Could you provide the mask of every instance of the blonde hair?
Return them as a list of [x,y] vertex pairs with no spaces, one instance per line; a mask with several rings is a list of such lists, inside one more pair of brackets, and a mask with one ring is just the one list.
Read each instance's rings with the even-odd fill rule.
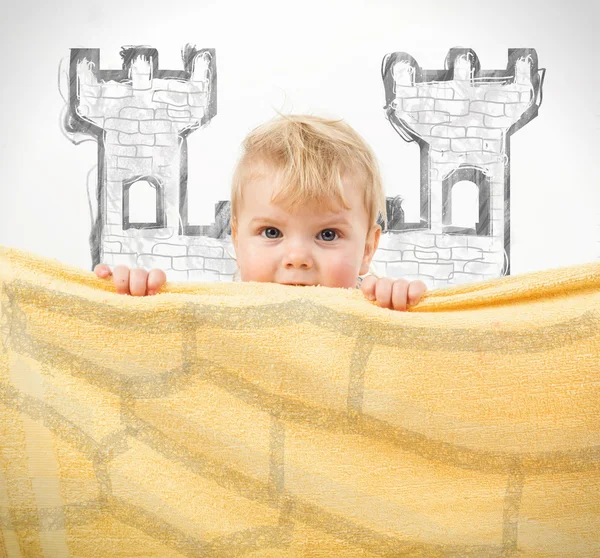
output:
[[243,152],[234,171],[231,194],[231,223],[236,225],[243,198],[242,186],[251,179],[260,163],[271,165],[281,173],[281,187],[270,200],[274,203],[281,203],[288,211],[300,205],[320,204],[330,211],[335,204],[350,209],[343,195],[342,176],[345,172],[356,173],[364,179],[360,182],[364,185],[363,200],[368,216],[369,229],[377,223],[379,215],[386,222],[386,200],[379,169],[374,153],[361,136],[342,120],[332,120],[310,115],[281,115],[251,131],[242,144]]

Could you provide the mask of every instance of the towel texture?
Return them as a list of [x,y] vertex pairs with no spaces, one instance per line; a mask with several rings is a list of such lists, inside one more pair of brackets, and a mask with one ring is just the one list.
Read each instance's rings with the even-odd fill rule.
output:
[[3,556],[95,557],[294,556],[599,556],[600,548],[600,264],[588,264],[433,291],[407,314],[379,308],[354,290],[247,283],[167,284],[159,296],[140,298],[117,295],[110,281],[51,260],[4,248],[0,250],[0,549]]

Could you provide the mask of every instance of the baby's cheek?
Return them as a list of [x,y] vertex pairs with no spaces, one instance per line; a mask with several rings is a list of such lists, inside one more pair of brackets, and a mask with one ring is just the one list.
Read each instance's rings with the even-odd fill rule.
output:
[[261,254],[258,254],[248,251],[242,257],[238,257],[238,261],[237,261],[242,281],[267,282],[273,282],[270,261]]
[[344,288],[355,288],[357,284],[359,270],[357,265],[354,265],[350,259],[346,257],[340,257],[331,261],[326,273],[328,286]]
[[261,266],[256,265],[256,263],[252,262],[238,262],[240,269],[242,281],[263,281],[262,276],[263,274]]

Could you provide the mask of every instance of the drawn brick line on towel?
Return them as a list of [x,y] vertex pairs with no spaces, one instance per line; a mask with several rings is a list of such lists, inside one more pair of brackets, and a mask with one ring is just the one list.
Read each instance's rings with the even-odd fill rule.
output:
[[[37,361],[46,363],[51,367],[63,370],[74,376],[79,377],[96,386],[119,396],[126,392],[133,399],[164,397],[186,388],[190,380],[198,376],[205,376],[214,365],[210,360],[198,358],[186,357],[189,361],[185,368],[181,366],[165,372],[153,374],[149,370],[146,376],[129,376],[125,373],[116,371],[69,352],[61,347],[49,344],[43,340],[26,333],[26,324],[23,320],[18,329],[23,334],[12,336],[14,351],[32,358]],[[195,321],[191,319],[187,321],[190,333],[183,335],[192,335],[195,344]],[[282,361],[273,364],[283,366],[295,373],[296,367],[291,363]],[[264,409],[270,413],[277,413],[275,407],[277,401],[273,400],[272,405]],[[186,317],[190,318],[189,310]],[[21,311],[18,315],[25,316]],[[187,350],[188,356],[192,352]]]
[[0,525],[1,529],[18,530],[26,530],[33,529],[43,531],[52,531],[63,530],[68,526],[79,526],[88,524],[96,519],[104,512],[105,508],[102,499],[98,498],[86,502],[55,507],[37,507],[11,506],[14,515],[11,519],[0,514]]
[[131,377],[70,352],[59,346],[52,345],[32,335],[24,336],[11,335],[12,348],[15,353],[30,357],[39,362],[46,362],[50,367],[62,370],[75,377],[81,378],[92,385],[119,396],[125,389],[132,397],[142,399],[169,395],[185,388],[194,375],[202,375],[202,369],[185,370],[181,366],[171,370],[150,376]]
[[[461,546],[457,547],[441,547],[402,540],[384,536],[329,513],[320,507],[311,505],[296,497],[287,495],[284,505],[289,507],[289,516],[293,519],[309,524],[316,528],[322,529],[357,546],[367,548],[374,553],[384,555],[396,555],[400,549],[415,548],[445,556],[500,556],[498,547]],[[150,425],[145,428],[138,428],[138,438],[152,447],[167,458],[178,462],[200,475],[215,481],[222,487],[230,489],[243,496],[275,507],[279,506],[279,498],[271,492],[270,487],[242,474],[236,472],[205,458],[198,459],[197,455],[190,452]]]
[[106,511],[118,520],[139,530],[162,544],[175,550],[186,556],[192,557],[205,556],[206,542],[198,540],[179,530],[175,526],[160,519],[156,515],[113,496],[107,498]]
[[109,467],[110,461],[124,454],[129,451],[128,438],[131,435],[129,426],[125,425],[123,429],[107,436],[101,440],[100,447],[92,459],[94,473],[96,476],[101,494],[103,498],[112,493],[112,484]]
[[[277,541],[289,540],[293,525],[289,520],[289,503],[284,500],[281,493],[276,491],[271,483],[264,483],[229,467],[223,463],[189,450],[167,436],[158,429],[136,416],[133,420],[136,439],[147,445],[170,462],[176,462],[197,475],[212,481],[218,485],[243,497],[280,511],[278,527],[266,526],[261,528],[274,535]],[[280,542],[263,541],[267,547],[280,546]],[[230,537],[239,537],[244,531],[240,533],[232,533]],[[224,556],[229,554],[219,554]]]
[[181,553],[192,558],[199,557],[213,557],[217,558],[242,555],[260,550],[283,547],[285,539],[279,527],[266,526],[239,531],[208,541],[203,541],[190,536],[146,510],[130,504],[118,498],[110,497],[107,509],[117,519],[143,532],[152,538]]
[[3,350],[6,350],[11,339],[16,336],[21,337],[25,334],[26,320],[25,314],[20,307],[17,301],[17,293],[7,283],[3,283],[2,293],[5,300],[1,301],[2,319],[1,326]]
[[77,425],[63,416],[47,404],[21,392],[4,382],[0,382],[0,401],[6,406],[27,416],[33,420],[41,423],[47,428],[63,439],[68,441],[72,444],[88,458],[93,459],[101,447],[99,443],[86,433]]
[[[514,354],[540,352],[567,346],[596,335],[600,328],[600,314],[594,310],[588,310],[576,317],[525,331],[499,331],[495,328],[476,330],[464,328],[440,328],[426,327],[426,336],[418,326],[389,323],[374,341],[379,345],[430,351],[451,352],[485,352],[497,354]],[[266,304],[255,307],[225,309],[220,305],[197,304],[195,315],[205,327],[216,326],[233,331],[255,329],[257,321],[265,329],[290,324],[289,316],[296,316],[298,321],[320,326],[324,323],[342,335],[353,338],[375,323],[371,318],[354,317],[350,320],[347,314],[299,298],[285,303]],[[37,304],[57,313],[91,323],[102,324],[110,328],[136,332],[159,333],[165,331],[165,324],[160,321],[160,308],[145,310],[132,307],[126,310],[73,295],[59,293],[19,280],[10,283],[12,291],[22,299],[36,300]],[[170,325],[171,331],[181,331],[181,326]]]
[[[499,556],[498,548],[489,546],[452,546],[444,547],[386,537],[366,528],[354,524],[346,519],[337,517],[321,508],[306,503],[297,498],[287,496],[286,501],[289,518],[308,523],[358,547],[367,549],[379,555],[392,555],[412,549],[444,556]],[[233,489],[237,492],[244,492],[244,496],[254,500],[269,501],[275,506],[280,505],[280,499],[274,496],[269,487],[245,476],[227,469],[221,465],[205,461],[201,464],[185,450],[179,449],[179,456],[173,450],[177,444],[152,427],[143,427],[143,421],[136,419],[133,430],[138,439],[145,442],[168,458],[182,462],[202,476],[208,476],[226,488]],[[127,505],[130,511],[135,509],[138,518],[149,518],[146,511]],[[173,538],[173,544],[177,543],[176,534],[172,529],[168,532]],[[115,498],[105,495],[103,501],[116,502]],[[248,480],[255,486],[248,491]],[[107,511],[114,513],[114,507],[107,506]],[[283,540],[287,540],[289,534],[282,533]],[[288,522],[284,531],[288,532],[291,524]],[[177,548],[181,551],[182,543],[180,539]],[[306,516],[307,509],[311,509],[310,515]],[[162,523],[165,529],[169,528],[168,524]],[[162,443],[157,444],[156,439],[161,439]],[[157,533],[156,528],[149,533]]]
[[294,527],[295,525],[292,518],[293,512],[295,507],[295,503],[293,499],[288,495],[283,494],[280,501],[280,514],[279,518],[278,525],[286,529],[288,536],[293,535]]
[[532,475],[561,472],[600,470],[600,446],[585,447],[578,450],[514,454],[507,452],[491,452],[460,446],[437,440],[429,439],[423,434],[389,424],[366,414],[360,414],[356,422],[350,423],[348,414],[310,405],[268,392],[240,377],[217,365],[204,366],[205,374],[204,379],[216,386],[237,397],[245,403],[271,414],[279,414],[281,421],[305,424],[317,430],[326,430],[342,434],[357,433],[375,440],[384,440],[397,446],[402,450],[414,453],[430,461],[447,464],[464,469],[475,470],[487,473],[508,474],[514,467],[515,459],[520,460],[523,471]]
[[[373,417],[362,415],[360,419],[360,434],[373,439],[385,439],[404,450],[413,452],[432,461],[448,463],[458,467],[489,472],[508,472],[515,456],[507,453],[494,453],[452,445],[441,441],[431,440],[419,433],[403,428],[392,426]],[[270,413],[282,413],[283,420],[309,424],[314,428],[345,432],[354,431],[357,426],[355,421],[351,426],[346,416],[330,410],[314,407],[265,392],[256,386],[205,360],[203,375],[214,384],[250,404]],[[600,446],[591,446],[568,452],[542,452],[534,454],[520,454],[523,470],[531,474],[540,474],[558,472],[593,470],[600,470]],[[104,367],[95,371],[92,364],[89,368],[89,376],[106,377],[114,373]],[[129,391],[125,400],[129,411],[126,420],[131,421],[134,394]],[[123,389],[131,389],[131,385],[123,385]],[[90,446],[83,444],[81,448]],[[45,355],[51,354],[46,350]]]
[[[43,556],[43,548],[38,529],[26,527],[27,520],[32,514],[27,511],[32,508],[38,509],[34,486],[29,474],[28,460],[25,456],[27,451],[27,433],[21,417],[11,412],[5,413],[4,404],[0,404],[3,419],[0,425],[0,434],[2,441],[10,433],[8,448],[3,446],[0,451],[0,479],[6,495],[2,503],[2,515],[9,526],[14,528],[12,535],[13,542],[17,541],[20,548],[26,549],[33,556]],[[0,547],[4,551],[3,558],[8,555],[6,547]],[[39,523],[36,512],[33,519]],[[5,400],[0,394],[0,403]],[[4,373],[4,367],[0,367],[0,371]]]
[[268,483],[263,482],[236,470],[203,454],[191,451],[174,440],[155,427],[136,417],[135,419],[136,431],[135,438],[148,446],[169,461],[176,462],[195,474],[202,477],[213,481],[220,486],[250,500],[255,500],[276,510],[280,505],[280,495],[274,492]]
[[122,379],[122,389],[120,393],[120,422],[127,427],[128,432],[133,433],[131,424],[132,422],[132,418],[135,413],[135,400],[132,396],[128,385],[130,378],[123,376]]
[[[359,421],[361,434],[373,439],[384,439],[404,450],[413,452],[431,461],[447,463],[457,467],[490,472],[508,473],[515,455],[507,453],[494,453],[454,445],[430,439],[420,433],[394,426],[367,415],[362,415]],[[274,394],[268,393],[258,387],[206,360],[198,359],[193,369],[200,372],[207,380],[249,404],[272,414],[280,412],[283,420],[309,424],[314,428],[345,432],[355,431],[356,423],[349,424],[347,416],[334,411],[311,406],[295,400],[286,399]],[[592,470],[600,470],[600,446],[591,446],[568,452],[543,452],[532,454],[523,453],[518,456],[522,461],[523,470],[530,474]],[[119,382],[112,383],[130,391],[122,393],[118,388],[116,392],[126,396],[124,400],[129,412],[127,420],[131,420],[133,401],[138,394],[132,391],[134,382],[124,382],[119,376]],[[105,368],[95,370],[92,363],[86,376],[106,377],[117,374]],[[160,396],[160,390],[152,390],[151,396]],[[45,357],[53,353],[46,348]],[[162,385],[168,380],[161,376]],[[68,355],[62,355],[63,359],[68,359]],[[36,356],[34,351],[31,356]]]
[[[248,498],[275,507],[283,505],[279,531],[275,532],[283,544],[289,539],[294,520],[324,531],[359,548],[363,548],[380,556],[395,556],[410,550],[441,556],[471,556],[478,557],[501,556],[501,546],[465,545],[434,545],[386,536],[329,512],[322,508],[308,503],[297,497],[287,494],[283,500],[271,491],[271,487],[208,459],[198,460],[196,456],[151,426],[136,429],[139,433],[138,439],[148,444],[165,457],[182,464],[197,474],[215,481],[221,486]],[[144,510],[140,510],[142,517],[148,513]]]
[[530,453],[490,452],[466,447],[428,438],[423,434],[394,426],[371,416],[364,414],[360,416],[361,434],[373,439],[384,440],[397,445],[400,449],[414,453],[430,461],[451,465],[458,468],[490,473],[506,474],[513,470],[515,461],[519,462],[523,473],[532,476],[562,472],[593,471],[600,471],[600,445],[589,446],[569,451],[554,451]]
[[294,510],[291,516],[298,521],[328,533],[333,536],[342,538],[351,543],[377,555],[389,557],[404,556],[420,556],[489,558],[502,556],[503,548],[499,545],[441,545],[396,538],[382,534],[356,524],[345,518],[297,498],[294,498]]
[[12,307],[11,303],[3,300],[0,303],[0,343],[3,353],[7,350],[9,338],[10,338],[13,318],[12,317]]
[[364,375],[366,370],[366,366],[374,346],[373,340],[364,335],[358,335],[356,340],[354,349],[351,357],[347,403],[349,424],[357,424],[359,416],[362,412],[364,392]]
[[[523,471],[530,467],[529,474],[549,472],[554,472],[557,459],[565,458],[562,465],[566,471],[582,469],[570,469],[571,466],[577,467],[583,465],[576,463],[587,453],[587,458],[593,462],[583,463],[584,469],[591,465],[598,469],[600,461],[598,457],[600,453],[596,447],[572,452],[551,452],[526,455],[523,459]],[[503,554],[511,553],[516,544],[516,526],[518,526],[518,506],[520,502],[522,487],[517,479],[509,477],[504,510],[503,545],[501,550]],[[348,540],[354,538],[360,542],[360,546],[366,548],[370,540],[375,540],[374,546],[380,546],[380,535],[361,528],[348,521],[343,529],[339,527],[334,516],[315,506],[311,512],[313,523],[317,518],[330,532]],[[432,551],[437,550],[438,554],[462,556],[479,556],[501,555],[497,547],[438,547],[396,540],[390,538],[388,548],[409,548]],[[271,400],[273,412],[279,412],[280,420],[288,420],[291,401],[275,396],[276,401]],[[286,500],[289,519],[297,519],[301,514],[304,503],[299,500],[289,498]],[[451,452],[466,452],[459,458],[467,461],[473,457],[474,451],[449,444],[443,450]],[[300,418],[315,428],[319,427],[309,417],[313,411],[307,404],[301,410],[305,416]],[[479,451],[480,457],[505,457],[509,459],[514,471],[514,457],[506,453],[493,454]],[[350,429],[350,425],[340,416],[334,416],[334,427]],[[131,431],[136,437],[142,432],[140,423],[130,423]],[[359,418],[363,430],[360,434],[365,434],[370,417],[363,417]],[[329,525],[321,520],[324,515],[332,519],[335,525]],[[210,381],[211,373],[217,373],[217,366],[212,364],[207,377]],[[249,383],[250,389],[246,392],[252,395],[257,393],[257,388]],[[139,517],[146,518],[144,510],[134,508]],[[397,435],[398,429],[382,423],[383,428],[388,427]],[[422,445],[431,447],[432,441],[425,438]],[[18,337],[24,333],[24,329],[20,332],[16,331],[10,334]],[[130,396],[133,386],[127,383],[126,387]],[[413,432],[405,431],[400,433],[419,436]],[[26,406],[21,410],[26,413],[32,410]],[[131,414],[126,414],[127,420],[132,420]],[[378,554],[385,552],[385,543],[382,550]],[[16,323],[23,325],[17,318]],[[448,462],[445,454],[443,461]],[[194,362],[192,368],[196,368],[196,362]],[[134,408],[129,410],[136,412]],[[225,538],[234,537],[229,535]]]
[[[440,443],[431,447],[425,437],[417,433],[393,427],[372,417],[362,417],[362,434],[374,438],[385,438],[404,449],[417,447],[420,455],[435,461],[441,455],[455,466],[473,468],[473,449],[447,447]],[[27,343],[26,354],[39,361],[43,358],[50,366],[80,374],[85,372],[85,379],[119,395],[122,384],[122,376],[109,369],[87,361],[56,347],[52,347],[39,340]],[[567,453],[561,452],[550,452],[521,456],[524,468],[532,474],[585,470],[590,470],[600,457],[600,448],[592,446]],[[208,378],[215,384],[248,403],[268,412],[281,412],[281,405],[276,396],[263,392],[251,384],[223,370],[215,369],[213,374],[208,373]],[[137,398],[165,396],[185,387],[185,378],[181,378],[181,369],[154,377],[142,382],[143,378],[127,384],[131,396]],[[315,427],[336,430],[344,429],[342,417],[314,407],[304,406],[295,401],[286,405],[286,419],[311,424]],[[510,460],[505,455],[497,456],[486,454],[487,471],[506,471]],[[25,325],[19,324],[13,335],[13,348],[22,350],[25,345],[21,340],[31,338],[26,335],[17,335],[17,331],[25,331]],[[209,360],[198,359],[193,371],[203,375],[215,366]],[[223,380],[229,377],[234,387]],[[42,346],[40,352],[34,349]]]
[[[0,399],[10,407],[39,421],[61,438],[75,446],[94,462],[94,472],[102,470],[104,475],[110,476],[108,462],[129,450],[121,435],[111,436],[106,445],[101,447],[78,428],[48,406],[30,397],[18,393],[13,388],[0,385]],[[95,502],[88,503],[91,509],[83,505],[79,515],[77,506],[62,506],[48,510],[44,518],[38,518],[38,511],[18,509],[15,511],[22,514],[12,521],[19,527],[47,526],[49,530],[61,529],[56,516],[64,514],[65,518],[62,523],[71,526],[80,525],[92,520],[100,511],[105,512],[114,511],[109,503],[117,501],[111,494],[110,484],[97,477],[99,487],[103,496]],[[239,492],[245,492],[244,496],[256,500],[259,492],[266,494],[268,500],[277,506],[280,498],[274,498],[269,487],[254,481],[255,487],[251,494],[247,489]],[[212,476],[214,480],[223,478],[225,471],[222,465],[212,465]],[[194,548],[208,551],[213,543],[195,540]],[[163,443],[160,448],[170,459],[174,457],[173,453],[164,451],[167,445]],[[142,430],[138,421],[131,430],[136,433]],[[138,515],[148,514],[144,510],[129,506],[130,509],[137,509]],[[204,552],[199,554],[196,551],[189,556],[205,556]],[[289,526],[277,528],[289,532]],[[246,485],[254,479],[245,478]],[[230,481],[225,487],[233,489]],[[265,541],[263,531],[260,540]],[[143,440],[149,436],[138,436]],[[221,544],[218,549],[225,550]],[[194,472],[200,472],[196,466]],[[101,504],[101,511],[96,504]],[[24,452],[22,458],[27,459]],[[269,543],[266,547],[274,546]]]
[[33,420],[40,422],[57,436],[75,447],[87,458],[92,461],[94,471],[102,493],[110,493],[110,477],[106,463],[129,450],[126,443],[127,428],[113,433],[99,441],[95,440],[76,424],[59,413],[49,405],[30,396],[22,393],[11,386],[6,385],[2,382],[0,386],[0,399],[6,406],[27,416]]
[[503,556],[512,556],[517,554],[518,550],[518,539],[519,511],[521,503],[522,493],[525,479],[519,463],[516,462],[513,470],[509,474],[504,504],[503,517],[503,531],[502,535],[503,543]]
[[181,345],[182,355],[182,371],[184,375],[190,375],[193,363],[197,355],[196,324],[196,316],[194,304],[189,303],[185,303],[179,314],[183,336]]
[[[298,503],[294,501],[292,517],[298,519],[299,512],[302,508]],[[482,550],[481,553],[475,552],[468,552],[468,555],[474,555],[489,556],[495,554],[488,551],[492,549]],[[353,530],[351,540],[363,540],[357,538],[358,534]],[[466,549],[459,549],[455,555],[467,555],[465,553]],[[342,536],[344,533],[348,534],[348,530],[346,528],[343,533],[338,533],[338,536]],[[319,513],[316,517],[322,517],[323,513]],[[327,531],[332,532],[332,527],[329,527]],[[380,547],[380,542],[376,542],[376,546]],[[442,554],[447,555],[447,553],[445,552]],[[218,469],[222,471],[222,467]]]
[[[485,553],[483,554],[482,555],[486,556],[491,554],[488,553]],[[458,552],[464,552],[462,551],[467,549],[465,549],[463,549]],[[474,555],[471,553],[469,553],[469,555]],[[445,555],[446,555],[445,551],[444,554]],[[461,555],[465,555],[464,553]],[[462,554],[457,554],[460,555]],[[475,555],[477,555],[476,553]]]
[[[364,430],[364,435],[380,436],[385,432],[388,436],[404,449],[417,448],[420,454],[432,460],[439,460],[441,456],[458,467],[479,468],[482,463],[486,463],[486,470],[506,471],[511,458],[509,455],[499,455],[487,454],[482,458],[483,453],[465,448],[454,448],[446,447],[441,443],[429,442],[419,434],[403,429],[392,429],[392,436],[390,437],[390,428],[385,427],[380,421],[377,428]],[[527,455],[522,455],[524,469],[533,473],[541,472],[587,470],[593,468],[600,452],[598,447],[588,447],[566,454],[562,452],[549,452],[541,454]],[[318,421],[319,425],[332,427],[332,422],[344,425],[344,420],[336,416],[325,418],[320,410],[306,406],[300,414],[312,418],[321,415]],[[271,404],[263,408],[269,412],[273,412],[273,405],[277,402],[276,398],[271,400]],[[251,398],[246,398],[246,402],[255,405],[257,400],[254,392]],[[377,420],[366,417],[364,424],[376,424]],[[297,420],[305,420],[297,412],[290,415]],[[110,376],[105,369],[102,374],[91,374],[106,378]],[[117,394],[122,388],[131,389],[133,382],[116,390]],[[22,311],[13,309],[13,315],[24,315]],[[24,330],[25,326],[21,323],[15,332]],[[238,397],[240,393],[235,390],[228,390]],[[162,377],[163,384],[169,382],[167,377]],[[256,387],[248,385],[249,391],[254,391]],[[193,316],[188,315],[189,319],[196,323]],[[292,408],[298,409],[297,403],[293,403]],[[218,375],[223,378],[223,370]],[[261,393],[263,401],[265,394]],[[290,412],[287,408],[286,414]],[[472,458],[479,455],[477,459]]]
[[283,495],[285,488],[285,430],[285,425],[278,415],[271,414],[269,450],[269,478],[268,485],[270,490],[278,494]]
[[[294,525],[285,519],[289,516],[289,504],[282,499],[280,494],[274,491],[272,484],[262,482],[231,468],[204,455],[192,452],[167,436],[159,430],[136,417],[136,438],[150,447],[159,454],[170,461],[178,463],[198,476],[211,480],[221,487],[233,492],[243,497],[281,511],[277,529],[277,539],[288,540]],[[272,526],[265,526],[265,529],[276,529]]]
[[[1,382],[0,387],[0,401],[8,407],[42,424],[57,436],[74,446],[86,457],[93,462],[100,491],[103,487],[103,479],[98,476],[98,465],[104,460],[106,455],[114,457],[123,451],[122,442],[123,432],[117,432],[99,442],[90,437],[78,426],[63,416],[50,406]],[[59,531],[69,527],[88,524],[101,514],[105,499],[101,495],[99,499],[61,506],[47,507],[11,505],[11,522],[16,530]],[[26,450],[12,455],[13,467],[18,463],[16,458],[20,457],[18,466],[24,471],[28,470]],[[19,495],[18,501],[23,501],[23,496]]]

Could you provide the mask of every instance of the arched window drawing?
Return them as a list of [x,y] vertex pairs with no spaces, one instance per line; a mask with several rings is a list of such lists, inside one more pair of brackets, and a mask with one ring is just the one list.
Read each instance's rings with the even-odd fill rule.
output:
[[405,214],[402,206],[403,198],[399,195],[392,198],[388,196],[386,200],[387,222],[387,230],[401,230],[402,227],[405,221]]
[[164,201],[164,191],[162,185],[154,177],[144,176],[123,182],[123,229],[135,228],[144,229],[162,228],[166,226],[165,220]]
[[476,224],[479,220],[479,208],[478,210],[479,191],[477,185],[471,181],[461,180],[453,185],[450,194],[451,225],[456,226],[475,229]]
[[482,236],[487,236],[491,234],[490,221],[490,178],[479,169],[465,166],[457,169],[443,179],[442,188],[442,199],[443,203],[442,216],[443,232],[447,234],[468,234]]

